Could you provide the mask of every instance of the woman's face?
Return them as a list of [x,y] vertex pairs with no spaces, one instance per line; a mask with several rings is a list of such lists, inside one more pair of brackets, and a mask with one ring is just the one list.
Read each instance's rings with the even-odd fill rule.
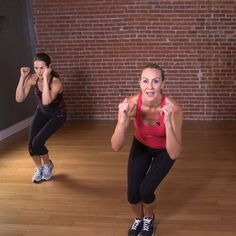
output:
[[45,69],[45,67],[47,67],[46,63],[43,61],[36,60],[35,62],[34,60],[34,69],[37,76],[38,77],[42,79],[43,78],[43,74]]
[[154,99],[158,98],[161,93],[161,89],[162,89],[164,85],[164,81],[162,80],[161,73],[158,69],[152,68],[147,68],[145,69],[144,69],[141,75],[140,84],[141,91],[145,99],[149,101],[153,101]]

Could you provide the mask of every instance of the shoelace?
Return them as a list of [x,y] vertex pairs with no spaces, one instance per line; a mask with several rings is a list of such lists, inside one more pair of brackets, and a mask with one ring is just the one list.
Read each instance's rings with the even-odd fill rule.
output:
[[34,175],[37,176],[41,176],[42,172],[42,168],[36,168],[35,171]]
[[50,167],[48,166],[44,166],[43,171],[45,173],[49,172],[50,171]]
[[35,172],[40,173],[42,172],[43,168],[41,167],[37,167],[35,170]]
[[139,220],[135,219],[135,220],[131,228],[131,229],[136,230],[137,228],[141,222],[141,220]]
[[45,164],[43,167],[46,172],[47,172],[51,171],[53,167],[52,163],[47,163],[49,164]]
[[143,231],[149,231],[150,224],[152,220],[151,218],[144,218],[143,223]]

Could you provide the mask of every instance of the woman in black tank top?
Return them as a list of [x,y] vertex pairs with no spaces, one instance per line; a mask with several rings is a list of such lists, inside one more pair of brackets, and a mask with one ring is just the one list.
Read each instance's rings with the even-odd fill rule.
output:
[[35,73],[31,74],[29,67],[22,67],[20,70],[21,74],[16,91],[16,102],[23,102],[28,95],[33,86],[37,102],[37,106],[30,129],[29,136],[29,152],[36,166],[36,169],[32,177],[32,182],[37,183],[41,182],[43,180],[49,180],[53,177],[52,170],[54,166],[52,161],[49,157],[48,150],[46,146],[46,142],[50,136],[56,132],[66,121],[66,109],[63,97],[63,87],[59,77],[58,73],[53,70],[51,66],[51,58],[45,53],[37,53],[34,59],[34,67]]

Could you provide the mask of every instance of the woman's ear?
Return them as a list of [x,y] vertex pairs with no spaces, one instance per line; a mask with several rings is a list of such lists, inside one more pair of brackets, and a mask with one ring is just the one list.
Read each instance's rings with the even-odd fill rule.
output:
[[49,64],[49,68],[52,68],[52,64]]

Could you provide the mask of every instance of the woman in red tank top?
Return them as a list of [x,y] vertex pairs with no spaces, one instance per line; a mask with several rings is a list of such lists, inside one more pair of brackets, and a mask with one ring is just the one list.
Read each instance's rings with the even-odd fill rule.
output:
[[128,163],[128,200],[134,213],[135,219],[128,231],[128,236],[149,236],[153,235],[155,202],[156,197],[154,192],[160,183],[170,170],[176,159],[180,155],[182,135],[181,136],[182,122],[182,109],[173,98],[166,97],[163,93],[164,83],[164,71],[159,65],[151,63],[145,66],[141,73],[141,77],[139,81],[141,92],[135,95],[125,99],[119,104],[118,119],[116,127],[111,139],[111,144],[114,151],[118,151],[124,146],[126,131],[133,118],[135,128],[134,137],[130,152]]

